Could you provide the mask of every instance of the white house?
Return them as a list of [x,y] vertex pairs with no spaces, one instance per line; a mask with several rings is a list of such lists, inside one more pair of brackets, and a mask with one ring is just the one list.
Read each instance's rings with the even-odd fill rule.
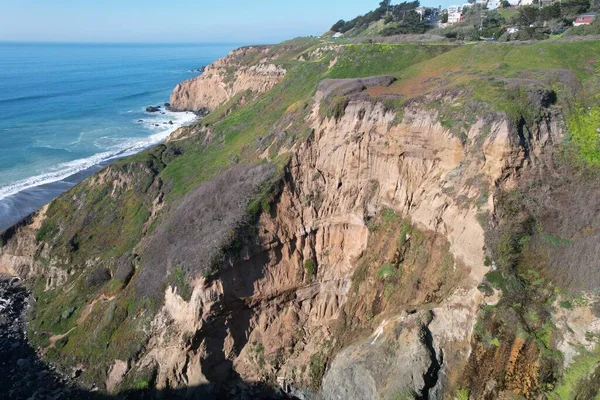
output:
[[512,34],[517,33],[519,30],[519,26],[511,26],[507,28],[507,33]]
[[449,12],[448,15],[448,24],[453,24],[457,23],[461,21],[462,16],[460,12]]
[[332,37],[335,39],[336,39],[340,38],[344,36],[344,34],[340,32],[336,32]]

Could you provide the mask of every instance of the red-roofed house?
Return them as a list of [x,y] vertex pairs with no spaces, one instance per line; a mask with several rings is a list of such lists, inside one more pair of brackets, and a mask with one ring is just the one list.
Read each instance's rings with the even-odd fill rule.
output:
[[597,13],[586,13],[578,16],[573,23],[574,26],[587,25],[591,24],[593,22],[597,15]]

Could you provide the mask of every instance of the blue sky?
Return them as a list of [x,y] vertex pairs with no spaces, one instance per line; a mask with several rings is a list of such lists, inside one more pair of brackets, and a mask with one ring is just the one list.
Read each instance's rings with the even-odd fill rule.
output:
[[[379,0],[212,0],[7,0],[2,3],[0,15],[0,41],[152,42],[275,42],[298,36],[320,35],[339,19],[350,19],[377,7]],[[422,1],[423,5],[434,6],[426,1]],[[435,6],[446,3],[437,1]]]

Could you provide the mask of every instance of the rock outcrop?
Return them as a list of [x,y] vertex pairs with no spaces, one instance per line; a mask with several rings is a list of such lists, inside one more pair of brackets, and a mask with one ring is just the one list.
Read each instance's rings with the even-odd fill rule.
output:
[[212,110],[231,99],[237,94],[247,90],[257,93],[263,93],[269,90],[282,80],[286,72],[284,68],[268,61],[253,63],[254,59],[265,57],[269,51],[269,47],[252,46],[254,47],[244,47],[233,51],[226,57],[206,67],[201,75],[181,83],[176,86],[170,98],[170,106],[173,111],[187,111],[200,112],[204,110]]

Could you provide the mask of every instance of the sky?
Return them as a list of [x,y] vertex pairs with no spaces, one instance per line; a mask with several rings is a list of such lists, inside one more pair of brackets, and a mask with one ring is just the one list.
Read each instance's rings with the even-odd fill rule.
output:
[[[0,32],[0,41],[112,42],[213,42],[264,43],[275,42],[299,36],[320,35],[339,19],[350,19],[377,7],[379,0],[200,0],[0,0]],[[422,1],[422,5],[433,5]]]

